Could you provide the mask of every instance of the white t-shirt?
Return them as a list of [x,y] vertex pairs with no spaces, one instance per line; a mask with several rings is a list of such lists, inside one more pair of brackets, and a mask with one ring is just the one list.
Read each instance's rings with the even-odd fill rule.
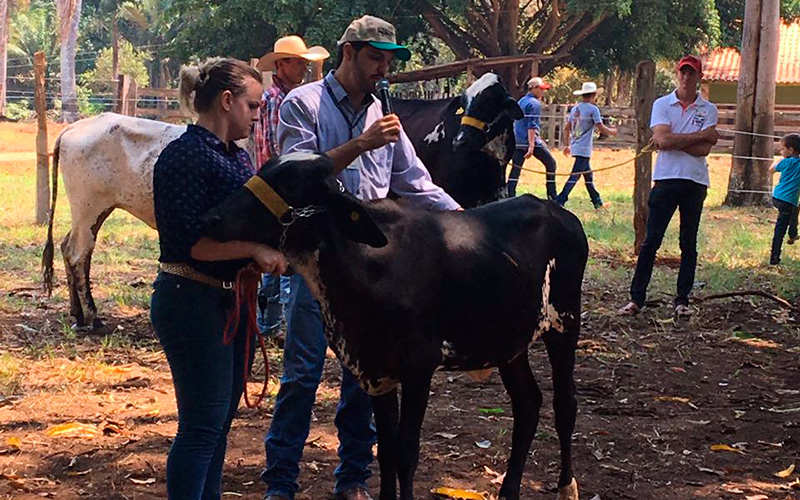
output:
[[[670,125],[672,133],[685,134],[701,131],[717,125],[718,117],[718,111],[715,105],[706,100],[698,93],[695,102],[684,109],[675,91],[656,100],[653,106],[650,127],[652,128],[658,125]],[[672,179],[687,179],[706,186],[710,185],[709,176],[706,158],[694,156],[679,150],[665,150],[658,153],[653,177],[653,181]]]

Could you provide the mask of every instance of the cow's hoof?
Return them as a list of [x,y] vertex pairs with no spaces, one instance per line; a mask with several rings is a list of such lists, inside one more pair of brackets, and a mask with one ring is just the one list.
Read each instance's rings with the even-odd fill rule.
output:
[[564,487],[559,489],[558,494],[558,500],[579,500],[578,487],[576,480],[573,478],[570,484]]

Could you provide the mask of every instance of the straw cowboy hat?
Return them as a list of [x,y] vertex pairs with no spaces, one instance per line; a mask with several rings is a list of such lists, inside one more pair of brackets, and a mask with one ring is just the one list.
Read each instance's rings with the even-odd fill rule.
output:
[[593,94],[601,95],[603,92],[603,88],[598,88],[594,82],[584,82],[581,89],[573,92],[573,95],[580,96],[580,95]]
[[320,46],[316,46],[307,48],[305,43],[301,37],[295,35],[291,35],[280,38],[275,42],[273,51],[260,58],[256,68],[262,71],[275,71],[275,62],[280,59],[289,58],[301,58],[311,62],[324,60],[330,56],[329,52],[324,48]]

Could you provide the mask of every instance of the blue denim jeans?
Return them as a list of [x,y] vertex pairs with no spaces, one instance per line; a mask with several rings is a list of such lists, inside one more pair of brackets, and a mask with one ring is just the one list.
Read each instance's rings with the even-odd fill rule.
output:
[[[298,488],[299,463],[309,431],[313,404],[322,373],[327,345],[319,307],[302,277],[296,274],[292,276],[287,331],[284,349],[284,370],[270,428],[265,440],[266,460],[267,466],[261,477],[267,484],[267,494],[279,494],[293,499]],[[364,487],[371,474],[369,467],[373,459],[372,448],[377,438],[372,423],[372,407],[370,398],[359,386],[353,374],[343,366],[340,400],[335,419],[340,445],[338,451],[340,463],[335,472],[335,494],[357,487]]]
[[[546,191],[548,200],[555,199],[557,195],[556,190],[556,174],[557,165],[555,160],[547,147],[544,143],[537,143],[534,148],[533,156],[543,164],[547,173],[546,176]],[[527,151],[527,146],[515,149],[512,158],[512,167],[509,173],[507,184],[507,193],[508,197],[516,197],[516,189],[524,162],[524,156]]]
[[561,206],[565,205],[573,188],[574,188],[581,176],[584,176],[585,185],[591,200],[595,208],[601,207],[603,203],[599,193],[596,189],[593,182],[593,173],[591,172],[590,157],[574,156],[574,163],[571,174],[561,192],[555,199]]
[[281,276],[277,278],[269,273],[262,276],[261,286],[259,290],[258,297],[259,309],[258,307],[257,318],[259,329],[265,336],[272,336],[278,333],[281,328],[284,319],[285,309],[290,293],[290,280],[288,276]]
[[[178,431],[170,449],[167,464],[167,491],[169,500],[219,500],[221,496],[221,480],[228,433],[242,393],[243,384],[245,325],[244,321],[232,345],[223,345],[223,332],[226,321],[227,307],[232,304],[230,292],[166,273],[160,273],[155,281],[150,314],[154,329],[168,360],[173,379],[178,411]],[[246,314],[248,306],[243,304],[242,313]],[[252,349],[246,362],[252,362]]]
[[771,253],[770,262],[774,264],[780,263],[780,259],[783,240],[787,230],[790,238],[796,239],[798,235],[798,207],[790,203],[773,197],[773,204],[778,211],[778,215],[775,226],[771,249]]

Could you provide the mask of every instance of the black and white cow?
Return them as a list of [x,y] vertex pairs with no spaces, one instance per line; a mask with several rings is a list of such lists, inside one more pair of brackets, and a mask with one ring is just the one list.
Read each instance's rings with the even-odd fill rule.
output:
[[[518,104],[508,93],[499,77],[492,73],[486,73],[469,87],[464,95],[448,99],[430,100],[393,100],[393,107],[419,156],[430,172],[434,181],[441,186],[462,206],[469,208],[505,198],[505,169],[513,154],[515,143],[513,128],[514,120],[522,118],[523,114]],[[457,138],[463,121],[469,124]]]
[[[401,500],[411,500],[413,478],[418,460],[420,434],[433,374],[438,369],[466,371],[498,367],[512,404],[514,418],[511,454],[499,497],[509,500],[519,500],[522,471],[537,427],[542,396],[528,363],[528,344],[540,337],[545,341],[553,372],[555,425],[561,447],[560,500],[579,500],[571,465],[571,441],[577,410],[573,377],[575,354],[581,320],[581,284],[588,253],[587,240],[578,218],[558,206],[527,195],[461,212],[431,213],[401,206],[390,199],[364,203],[347,194],[332,175],[333,163],[326,155],[289,154],[264,167],[247,185],[206,216],[209,236],[219,240],[244,240],[260,242],[282,249],[294,269],[302,274],[320,304],[330,346],[373,398],[378,438],[378,455],[381,477],[380,500],[396,500],[398,478]],[[397,388],[402,385],[402,398],[398,408]]]

